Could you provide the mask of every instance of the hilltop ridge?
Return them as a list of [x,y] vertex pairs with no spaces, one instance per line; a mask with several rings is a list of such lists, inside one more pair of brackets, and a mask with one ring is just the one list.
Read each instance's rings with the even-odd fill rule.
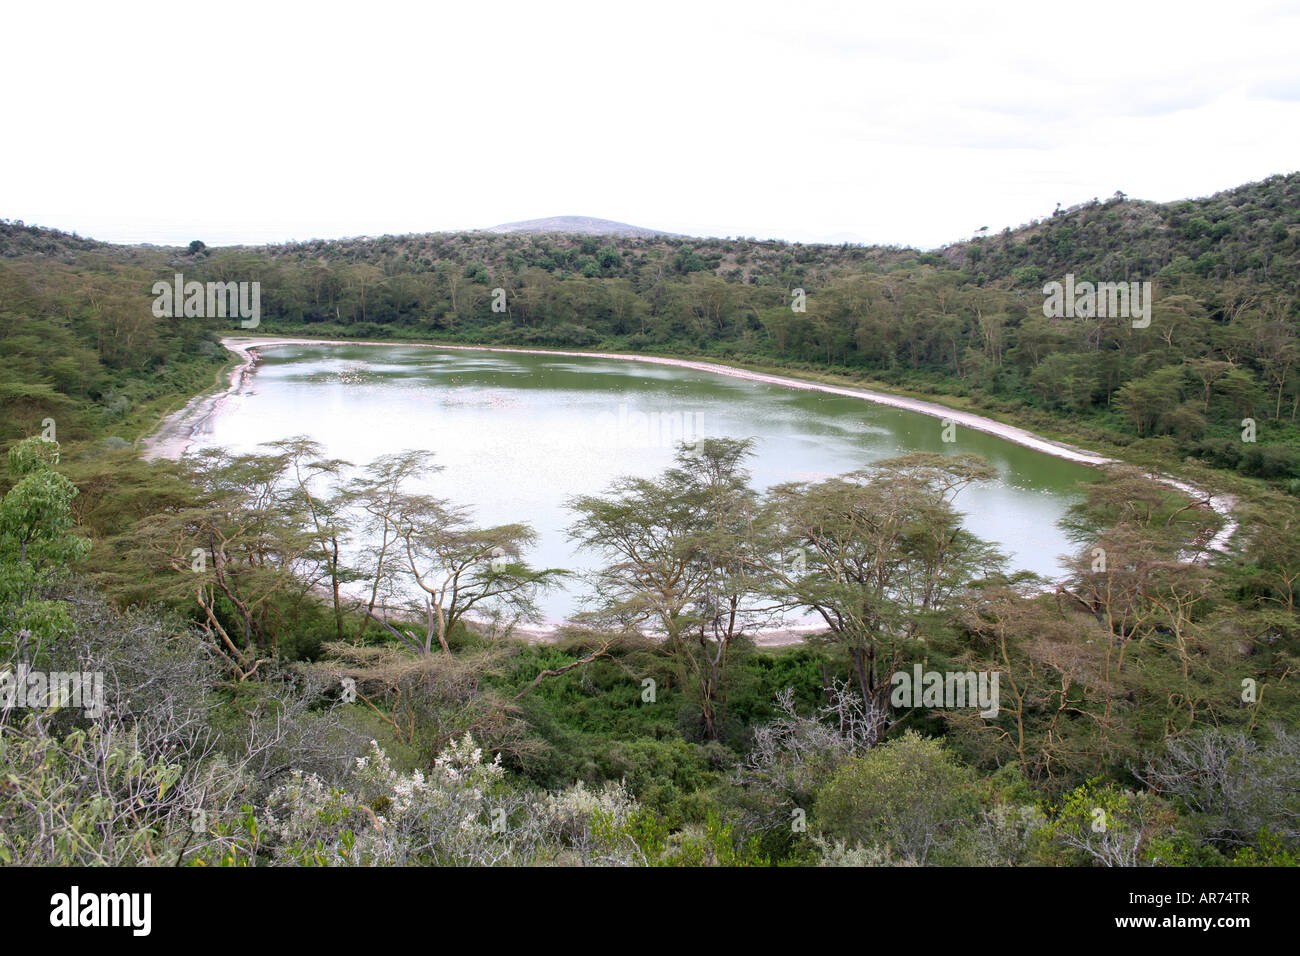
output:
[[503,223],[481,231],[507,234],[516,233],[539,234],[555,233],[562,234],[624,236],[637,236],[644,237],[676,235],[671,233],[599,218],[568,215]]

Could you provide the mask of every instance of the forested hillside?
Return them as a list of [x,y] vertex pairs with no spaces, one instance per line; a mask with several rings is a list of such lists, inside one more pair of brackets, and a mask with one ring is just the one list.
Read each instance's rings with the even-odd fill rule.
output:
[[[1162,206],[1116,197],[936,251],[714,239],[466,233],[309,242],[261,248],[119,247],[18,223],[0,223],[0,435],[9,457],[0,487],[0,675],[80,669],[104,675],[103,714],[60,708],[0,711],[0,862],[30,864],[339,865],[392,863],[1294,865],[1300,853],[1300,604],[1300,174]],[[415,493],[412,480],[438,460],[403,448],[350,469],[294,435],[249,456],[216,451],[177,463],[141,461],[133,443],[171,409],[218,381],[230,358],[217,340],[239,321],[154,317],[152,284],[178,273],[197,281],[260,281],[263,332],[689,354],[934,394],[1140,463],[1101,470],[1069,517],[1076,550],[1060,583],[1010,573],[997,551],[964,529],[953,495],[991,472],[973,457],[913,454],[825,480],[753,488],[746,441],[708,440],[658,475],[635,475],[571,504],[574,536],[598,559],[599,606],[569,622],[554,644],[516,639],[556,570],[529,567],[530,517],[482,528],[453,501]],[[1149,328],[1118,318],[1044,318],[1044,284],[1069,274],[1082,281],[1152,281],[1155,299]],[[890,675],[920,664],[942,671],[1001,675],[1001,706],[993,716],[892,697]],[[817,616],[826,632],[791,649],[759,648],[752,638],[772,606]],[[1152,467],[1237,496],[1230,553],[1208,553],[1205,533],[1221,526],[1201,494],[1153,480]]]
[[[194,356],[182,340],[196,329],[159,323],[147,314],[148,284],[175,270],[200,281],[261,281],[264,331],[364,338],[410,338],[550,347],[670,352],[845,373],[893,385],[963,397],[995,413],[1036,413],[1081,424],[1100,440],[1145,443],[1155,454],[1198,457],[1210,464],[1276,480],[1300,478],[1296,422],[1300,407],[1300,344],[1296,329],[1300,270],[1300,173],[1198,199],[1161,205],[1117,197],[1061,212],[1042,221],[926,253],[889,247],[809,246],[770,241],[469,233],[308,242],[263,248],[185,249],[115,247],[10,223],[0,226],[7,298],[57,313],[110,368],[129,361],[159,372],[177,355]],[[1151,327],[1137,330],[1121,319],[1044,319],[1042,285],[1069,273],[1079,281],[1152,281],[1154,308]],[[1236,440],[1246,417],[1258,420],[1257,443]],[[791,309],[795,289],[806,292],[806,311]]]

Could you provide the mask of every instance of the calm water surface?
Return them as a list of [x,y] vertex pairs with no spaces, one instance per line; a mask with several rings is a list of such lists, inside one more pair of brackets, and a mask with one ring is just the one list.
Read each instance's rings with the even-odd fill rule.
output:
[[[406,448],[431,450],[443,470],[425,477],[422,490],[474,507],[479,523],[528,522],[540,533],[532,564],[578,570],[592,566],[592,557],[577,553],[563,531],[574,518],[563,504],[570,496],[600,492],[619,474],[655,475],[671,462],[674,442],[684,437],[756,437],[751,469],[757,489],[785,481],[821,479],[910,451],[980,454],[999,470],[998,480],[966,488],[956,501],[970,531],[1001,546],[1014,567],[1056,577],[1060,555],[1072,549],[1057,523],[1094,471],[969,429],[957,428],[955,443],[943,443],[938,419],[856,399],[753,382],[699,371],[608,359],[432,349],[406,346],[310,346],[265,348],[255,374],[206,421],[193,446],[250,451],[260,444],[305,433],[325,446],[327,454],[359,465]],[[552,595],[542,601],[546,619],[555,623],[577,608],[581,584]]]

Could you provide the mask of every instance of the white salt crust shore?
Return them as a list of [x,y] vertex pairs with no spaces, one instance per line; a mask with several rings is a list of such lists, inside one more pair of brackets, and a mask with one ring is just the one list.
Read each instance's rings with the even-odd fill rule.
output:
[[[947,420],[1062,459],[1097,467],[1121,461],[1038,436],[1019,427],[935,403],[872,390],[826,384],[695,360],[632,354],[423,343],[236,336],[222,337],[223,345],[243,359],[230,373],[227,390],[198,396],[180,410],[166,417],[154,433],[141,441],[143,458],[177,460],[187,451],[202,424],[218,411],[228,396],[238,392],[256,364],[256,350],[280,346],[311,345],[413,347],[445,350],[491,352],[607,359],[677,367],[792,388],[845,396]],[[1237,498],[1230,495],[1210,495],[1191,484],[1163,475],[1156,477],[1165,484],[1207,504],[1224,519],[1224,524],[1194,560],[1204,561],[1210,552],[1225,552],[1239,525],[1233,513]],[[760,634],[758,644],[775,646],[800,642],[803,635],[819,629],[800,627]],[[516,629],[533,640],[548,640],[555,629]]]

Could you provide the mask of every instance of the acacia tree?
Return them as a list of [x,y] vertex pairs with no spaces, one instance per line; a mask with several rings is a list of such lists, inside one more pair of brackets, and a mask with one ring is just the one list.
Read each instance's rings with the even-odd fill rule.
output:
[[1218,520],[1209,513],[1208,500],[1188,499],[1128,466],[1109,469],[1105,480],[1088,485],[1084,501],[1072,507],[1066,522],[1072,537],[1083,544],[1081,551],[1067,560],[1070,577],[1057,589],[1058,600],[1064,596],[1089,612],[1122,643],[1114,668],[1122,670],[1127,642],[1171,638],[1184,664],[1188,660],[1187,633],[1199,604],[1209,596],[1216,575],[1199,560],[1190,539],[1206,539]]
[[[341,469],[350,463],[340,459],[326,459],[322,457],[323,447],[305,435],[273,443],[268,446],[286,455],[287,471],[292,482],[288,492],[305,518],[313,546],[303,557],[304,563],[313,566],[316,571],[311,577],[313,584],[322,580],[330,591],[337,639],[343,638],[344,602],[342,588],[344,584],[357,579],[357,574],[343,565],[342,544],[346,543],[348,530],[342,519],[350,496],[337,488]],[[323,482],[326,488],[314,487]]]
[[200,493],[197,504],[150,517],[131,530],[133,557],[154,572],[164,569],[171,573],[158,575],[156,589],[160,595],[182,598],[192,595],[200,611],[199,626],[213,639],[214,645],[239,681],[246,680],[276,655],[281,626],[276,618],[278,601],[300,599],[313,587],[310,580],[300,572],[316,540],[300,498],[286,478],[290,463],[289,455],[229,454],[221,449],[208,449],[193,460],[193,474]]
[[[1143,738],[1180,733],[1198,722],[1223,720],[1239,691],[1233,689],[1227,642],[1221,638],[1226,623],[1212,614],[1222,595],[1221,572],[1201,560],[1191,541],[1204,538],[1213,529],[1201,526],[1212,519],[1204,501],[1187,499],[1132,468],[1111,469],[1106,480],[1089,486],[1084,501],[1071,510],[1072,535],[1085,543],[1079,552],[1065,560],[1069,575],[1056,589],[1058,614],[1082,610],[1098,624],[1091,650],[1098,653],[1099,679],[1088,697],[1100,733],[1097,746],[1111,753],[1136,752]],[[1131,711],[1131,718],[1121,723],[1116,716]]]
[[1293,499],[1275,495],[1268,498],[1261,497],[1249,513],[1248,519],[1250,531],[1244,546],[1254,572],[1255,589],[1260,603],[1280,610],[1293,619],[1300,606],[1300,508]]
[[369,464],[362,473],[349,482],[346,493],[348,502],[361,514],[358,530],[365,544],[358,559],[357,572],[368,584],[362,618],[355,638],[359,642],[384,601],[393,597],[401,555],[398,545],[398,500],[406,494],[409,483],[421,475],[439,472],[442,467],[432,463],[432,454],[426,451],[409,450],[400,453],[382,456]]
[[1102,628],[1086,619],[1061,614],[1027,582],[1016,585],[1000,584],[971,590],[960,601],[954,618],[961,629],[970,667],[1000,672],[999,715],[992,721],[968,712],[945,712],[949,737],[982,763],[1000,763],[1011,757],[1029,779],[1046,784],[1061,776],[1081,778],[1103,771],[1102,755],[1134,755],[1130,746],[1120,747],[1114,737],[1122,724],[1111,703],[1125,698],[1128,688],[1107,676],[1107,642]]
[[1095,548],[1086,548],[1067,562],[1071,577],[1058,588],[1058,595],[1071,597],[1077,605],[1087,609],[1115,638],[1116,650],[1107,670],[1123,671],[1128,648],[1148,642],[1171,649],[1181,661],[1185,674],[1190,666],[1199,605],[1206,601],[1214,588],[1214,574],[1202,564],[1181,559],[1178,553],[1169,549],[1167,538],[1158,531],[1147,531],[1131,525],[1117,525],[1098,534]]
[[760,566],[771,594],[786,608],[805,610],[819,617],[829,630],[829,640],[847,650],[861,695],[880,715],[887,714],[890,675],[916,647],[920,617],[945,608],[957,590],[973,576],[999,570],[1003,558],[991,547],[963,529],[952,499],[968,484],[993,477],[995,471],[977,457],[918,453],[882,462],[872,467],[823,481],[779,484],[768,492],[761,521],[765,540]]
[[[1295,327],[1289,318],[1294,300],[1291,296],[1277,295],[1261,302],[1261,314],[1251,327],[1256,360],[1269,387],[1277,390],[1272,414],[1275,419],[1281,419],[1282,404],[1288,387],[1297,385],[1294,374],[1300,363],[1300,348]],[[1300,406],[1300,395],[1296,403]]]
[[[484,528],[472,524],[469,510],[438,497],[400,492],[395,484],[415,459],[397,458],[380,466],[381,480],[363,506],[377,524],[391,532],[373,568],[372,600],[366,614],[391,634],[421,654],[431,654],[435,640],[445,654],[450,654],[448,637],[458,624],[478,613],[490,614],[495,621],[504,618],[506,629],[537,616],[536,598],[540,590],[552,586],[563,572],[556,569],[532,570],[521,556],[536,543],[536,534],[528,525],[515,523]],[[405,611],[425,618],[423,637],[398,628],[377,612],[377,594],[390,594]]]
[[757,496],[748,485],[749,474],[742,464],[752,453],[751,440],[708,439],[682,449],[677,458],[678,466],[667,471],[667,479],[681,485],[686,498],[695,508],[697,520],[694,568],[699,587],[688,620],[689,639],[682,655],[695,679],[704,732],[709,739],[719,738],[726,705],[724,681],[731,649],[739,637],[759,627],[771,614],[762,590],[753,524],[757,508]]
[[651,628],[660,635],[681,679],[695,689],[704,735],[712,740],[721,736],[726,699],[725,678],[730,653],[739,637],[769,616],[762,594],[753,529],[756,502],[743,461],[751,454],[751,440],[708,439],[679,447],[672,466],[656,479],[625,477],[616,480],[604,496],[581,496],[569,504],[579,515],[569,535],[606,560],[605,566],[592,577],[598,596],[593,616]]

